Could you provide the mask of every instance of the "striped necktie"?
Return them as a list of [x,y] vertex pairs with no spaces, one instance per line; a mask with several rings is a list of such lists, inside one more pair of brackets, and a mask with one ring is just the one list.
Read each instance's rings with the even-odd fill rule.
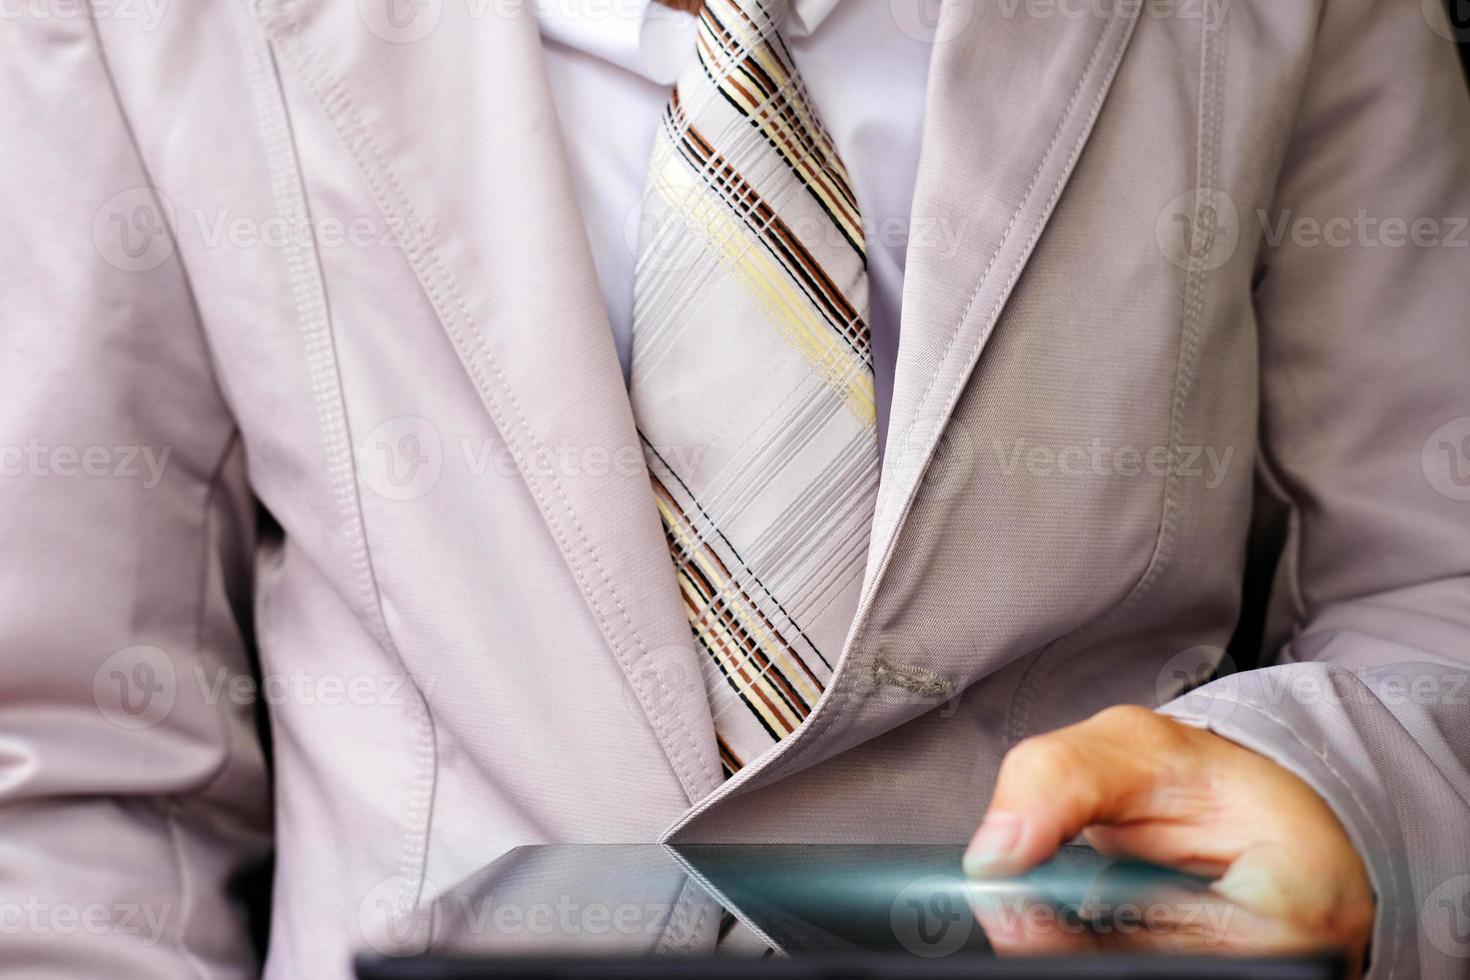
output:
[[708,0],[700,16],[696,55],[676,83],[653,149],[639,232],[630,395],[685,608],[706,667],[705,678],[724,770],[730,775],[794,730],[816,705],[845,641],[861,588],[879,472],[873,379],[867,322],[868,286],[862,222],[844,166],[817,117],[778,30],[790,0]]

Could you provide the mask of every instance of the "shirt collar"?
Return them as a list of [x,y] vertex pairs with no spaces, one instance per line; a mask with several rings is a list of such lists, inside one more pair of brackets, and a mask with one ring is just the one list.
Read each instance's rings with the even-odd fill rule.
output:
[[[692,52],[695,17],[650,0],[529,0],[543,37],[599,58],[657,83],[672,85]],[[790,37],[812,34],[841,0],[793,0],[784,33]]]
[[784,32],[790,36],[803,36],[813,34],[841,0],[793,0],[788,23]]

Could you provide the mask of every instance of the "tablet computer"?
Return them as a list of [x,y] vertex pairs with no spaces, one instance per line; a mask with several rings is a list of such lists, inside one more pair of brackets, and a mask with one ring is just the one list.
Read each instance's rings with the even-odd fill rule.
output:
[[[518,848],[439,896],[389,943],[369,941],[354,965],[361,980],[479,980],[483,978],[627,978],[697,976],[724,978],[988,978],[1262,980],[1334,980],[1342,973],[1336,957],[1251,958],[1227,955],[1231,909],[1198,878],[1144,864],[1108,860],[1087,847],[1066,846],[1054,860],[1021,877],[976,883],[962,875],[960,847],[909,845],[556,845]],[[1175,944],[1150,942],[1153,932],[1179,928],[1187,919],[1195,935],[1220,934],[1219,952],[1187,955],[1159,952]],[[1036,941],[1028,956],[1000,955],[986,929],[1018,930]]]

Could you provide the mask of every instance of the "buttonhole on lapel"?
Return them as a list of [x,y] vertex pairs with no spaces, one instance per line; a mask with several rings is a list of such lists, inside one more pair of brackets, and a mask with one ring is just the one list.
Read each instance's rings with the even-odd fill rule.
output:
[[880,653],[871,662],[871,673],[875,686],[897,686],[926,698],[948,699],[953,693],[953,683],[933,671],[915,665],[895,663]]

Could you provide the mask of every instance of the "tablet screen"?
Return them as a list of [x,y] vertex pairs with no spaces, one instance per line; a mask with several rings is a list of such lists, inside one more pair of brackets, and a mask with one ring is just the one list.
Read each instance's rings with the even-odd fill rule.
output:
[[[1151,955],[1145,942],[1130,944],[1126,938],[1177,925],[1191,915],[1190,929],[1227,931],[1231,910],[1198,878],[1143,864],[1110,860],[1085,847],[1068,846],[1050,863],[1018,878],[978,883],[963,876],[958,846],[784,845],[556,845],[518,848],[437,897],[426,914],[365,948],[358,975],[371,980],[405,977],[745,976],[1238,977],[1325,980],[1336,973],[1327,959],[1264,961],[1232,957]],[[986,924],[1026,929],[1038,936],[1037,957],[997,959]],[[1088,934],[1118,940],[1096,947],[1078,944]]]

